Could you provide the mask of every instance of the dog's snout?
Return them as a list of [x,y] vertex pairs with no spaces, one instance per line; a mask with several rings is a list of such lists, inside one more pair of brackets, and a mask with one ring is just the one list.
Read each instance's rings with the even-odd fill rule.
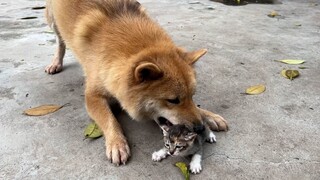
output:
[[194,132],[198,133],[197,134],[201,133],[205,130],[205,126],[202,124],[194,124],[194,129],[193,127]]

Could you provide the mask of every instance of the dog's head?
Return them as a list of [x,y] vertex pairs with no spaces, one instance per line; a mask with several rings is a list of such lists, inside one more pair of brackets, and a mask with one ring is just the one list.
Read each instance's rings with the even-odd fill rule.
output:
[[159,124],[167,123],[168,124],[183,124],[193,128],[196,125],[202,124],[200,113],[192,98],[195,93],[196,85],[196,80],[193,66],[196,61],[208,51],[204,49],[192,52],[186,52],[179,48],[159,48],[157,49],[150,49],[139,54],[134,57],[134,64],[129,75],[127,91],[128,97],[124,102],[123,106],[133,118],[139,119],[150,118],[154,119]]

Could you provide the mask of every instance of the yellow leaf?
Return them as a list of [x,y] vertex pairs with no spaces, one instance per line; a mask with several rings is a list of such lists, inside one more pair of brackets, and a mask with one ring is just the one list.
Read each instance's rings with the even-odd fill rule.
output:
[[256,95],[262,93],[266,90],[266,87],[263,85],[255,85],[257,86],[253,86],[246,89],[246,94],[252,95]]
[[103,133],[98,126],[94,123],[90,123],[86,128],[84,134],[85,132],[85,137],[93,138],[97,138],[102,136],[103,134]]
[[279,15],[276,11],[273,11],[269,14],[267,15],[270,17],[280,16]]
[[298,77],[300,73],[298,72],[300,71],[294,70],[282,70],[281,73],[282,76],[288,79],[292,80],[297,77]]
[[299,71],[297,70],[286,70],[285,74],[286,74],[287,77],[291,80],[292,80],[297,77],[299,76]]
[[284,68],[281,72],[281,75],[286,78],[289,79],[286,74],[287,69],[286,71]]
[[287,59],[283,60],[276,60],[283,63],[295,65],[304,63],[306,61],[302,60],[296,60],[290,59]]
[[24,112],[25,115],[34,116],[40,116],[52,113],[58,110],[64,106],[56,105],[43,105],[41,106],[40,106],[26,110]]
[[179,162],[175,163],[175,167],[176,165],[181,171],[185,178],[185,180],[190,180],[190,173],[188,169],[186,164],[182,162]]

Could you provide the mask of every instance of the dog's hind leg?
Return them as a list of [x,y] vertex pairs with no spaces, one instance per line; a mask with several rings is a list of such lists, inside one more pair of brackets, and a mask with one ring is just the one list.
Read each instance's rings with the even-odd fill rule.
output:
[[62,71],[63,65],[63,60],[65,53],[66,46],[62,39],[58,30],[58,29],[55,24],[53,24],[53,28],[56,34],[56,41],[58,42],[58,46],[55,54],[53,59],[52,60],[51,64],[50,64],[45,68],[45,72],[47,72],[49,74],[54,74],[59,72]]
[[199,108],[201,116],[203,120],[209,126],[211,130],[216,131],[226,131],[228,130],[228,126],[227,122],[224,118],[217,114],[215,114],[209,111]]
[[52,0],[47,0],[46,9],[45,13],[47,20],[49,26],[55,31],[56,35],[56,40],[58,44],[58,47],[50,65],[49,65],[45,68],[45,72],[46,72],[49,74],[53,74],[57,73],[61,71],[63,67],[63,60],[65,53],[66,46],[55,23],[54,17],[51,7],[52,9]]

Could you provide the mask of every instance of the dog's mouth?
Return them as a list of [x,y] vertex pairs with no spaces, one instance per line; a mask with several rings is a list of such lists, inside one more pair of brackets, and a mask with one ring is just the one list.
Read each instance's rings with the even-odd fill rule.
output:
[[162,125],[171,126],[173,125],[169,120],[163,117],[159,117],[157,120],[158,125]]

